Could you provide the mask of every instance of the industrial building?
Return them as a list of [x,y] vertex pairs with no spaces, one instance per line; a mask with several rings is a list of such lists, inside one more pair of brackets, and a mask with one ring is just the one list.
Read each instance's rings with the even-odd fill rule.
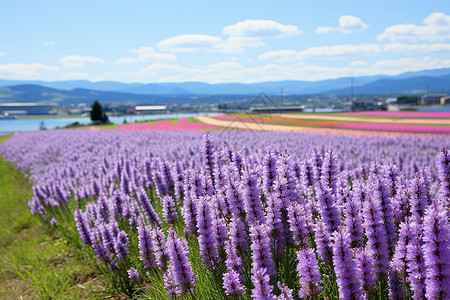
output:
[[19,115],[46,115],[50,113],[54,109],[58,106],[56,103],[36,103],[31,102],[27,103],[0,103],[0,114]]

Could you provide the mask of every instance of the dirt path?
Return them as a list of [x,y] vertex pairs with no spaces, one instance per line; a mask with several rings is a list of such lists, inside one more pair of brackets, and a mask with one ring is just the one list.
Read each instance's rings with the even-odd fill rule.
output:
[[352,130],[332,128],[316,128],[296,126],[279,125],[260,123],[245,122],[232,120],[223,120],[205,116],[201,116],[196,118],[196,119],[205,124],[222,127],[225,129],[236,129],[260,131],[285,132],[301,132],[315,134],[333,135],[358,136],[372,136],[393,137],[401,135],[421,135],[415,133],[387,132],[358,130]]
[[271,114],[274,116],[295,119],[325,120],[340,121],[349,121],[371,123],[381,123],[404,124],[441,124],[448,125],[450,124],[450,120],[434,119],[418,119],[406,118],[398,119],[376,118],[365,118],[353,117],[335,116],[313,115],[308,115],[278,114]]

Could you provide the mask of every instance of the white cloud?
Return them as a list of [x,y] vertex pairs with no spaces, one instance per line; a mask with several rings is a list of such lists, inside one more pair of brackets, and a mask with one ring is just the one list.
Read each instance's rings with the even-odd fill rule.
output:
[[153,47],[142,47],[136,50],[134,49],[130,50],[131,53],[137,53],[138,55],[138,60],[143,62],[156,61],[172,61],[177,60],[177,56],[173,54],[156,52]]
[[381,70],[388,69],[398,69],[408,71],[417,71],[427,69],[445,68],[450,67],[450,60],[442,60],[437,58],[433,58],[426,56],[425,58],[419,59],[408,57],[395,60],[380,60],[373,64],[373,67]]
[[358,60],[356,61],[352,61],[349,65],[349,66],[354,67],[365,67],[369,65],[370,64],[366,61],[362,60]]
[[0,52],[0,56],[4,56],[4,53],[2,52]]
[[423,21],[424,25],[407,24],[395,25],[386,28],[383,33],[377,36],[377,41],[389,40],[393,42],[397,42],[408,41],[412,42],[427,41],[427,42],[444,41],[450,38],[450,16],[444,14],[440,12],[436,12],[431,14]]
[[318,27],[315,31],[316,33],[321,34],[333,32],[340,32],[346,34],[357,32],[361,32],[367,29],[368,25],[363,22],[360,18],[351,15],[347,15],[345,16],[341,16],[339,19],[339,26],[337,27]]
[[234,82],[239,82],[246,83],[268,81],[293,80],[304,80],[311,81],[329,79],[352,76],[367,76],[383,74],[388,75],[395,75],[406,72],[437,68],[450,67],[450,60],[443,60],[427,57],[421,59],[407,58],[396,60],[381,60],[372,64],[362,61],[355,61],[344,67],[290,64],[288,65],[270,64],[254,67],[246,67],[234,62],[225,62],[212,64],[203,66],[187,67],[175,64],[159,63],[152,64],[136,72],[130,72],[124,74],[129,81],[152,82],[175,82],[198,81],[213,83]]
[[223,34],[229,36],[241,37],[248,38],[278,38],[298,35],[302,33],[301,32],[296,25],[284,25],[276,22],[272,20],[246,20],[244,21],[238,22],[232,25],[226,26],[223,30]]
[[287,50],[270,51],[258,56],[258,59],[263,60],[274,60],[278,62],[288,62],[302,60],[308,57],[334,57],[338,56],[359,55],[370,55],[377,54],[383,51],[381,46],[377,44],[364,44],[352,45],[346,44],[344,45],[327,46],[315,47],[310,47],[303,51]]
[[137,63],[138,61],[137,59],[126,57],[119,59],[115,61],[115,64],[126,65],[131,65]]
[[263,38],[278,38],[298,35],[302,33],[295,25],[284,25],[271,20],[247,20],[224,27],[222,32],[227,38],[202,34],[186,34],[177,36],[160,41],[157,45],[160,50],[173,53],[182,52],[187,52],[202,51],[220,53],[236,53],[243,52],[245,48],[258,47],[264,46]]
[[92,56],[86,56],[70,55],[64,57],[60,60],[60,64],[67,68],[79,68],[83,67],[87,65],[87,63],[104,63],[104,60],[100,58]]
[[391,44],[386,44],[384,47],[384,51],[387,52],[394,52],[398,53],[411,52],[421,52],[425,53],[438,52],[450,52],[450,44],[446,43],[426,44],[411,44],[397,43],[393,43]]
[[180,52],[188,52],[201,51],[212,52],[231,53],[242,52],[243,48],[237,41],[242,43],[244,41],[243,39],[237,40],[225,41],[221,38],[216,36],[205,35],[197,34],[188,34],[173,37],[159,42],[157,45],[162,51],[173,52],[173,53]]
[[0,77],[7,79],[41,79],[40,77],[42,73],[49,72],[56,72],[60,69],[55,66],[47,66],[41,63],[28,64],[14,63],[8,64],[0,65]]
[[157,45],[161,50],[171,52],[189,52],[201,50],[210,51],[217,49],[220,45],[224,43],[222,39],[219,37],[207,35],[195,34],[188,34],[184,35],[181,35],[160,41]]
[[42,45],[45,46],[51,46],[55,45],[55,42],[51,41],[46,41],[42,42]]
[[62,74],[62,77],[66,79],[78,80],[79,79],[89,79],[89,75],[87,73],[69,72],[70,73],[66,73]]

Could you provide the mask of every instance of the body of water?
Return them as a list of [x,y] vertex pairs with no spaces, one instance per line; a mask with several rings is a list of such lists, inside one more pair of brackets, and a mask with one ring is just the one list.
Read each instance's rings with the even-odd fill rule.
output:
[[[91,123],[90,117],[77,117],[71,118],[53,118],[31,119],[0,119],[0,133],[35,131],[40,131],[41,121],[47,129],[54,129],[57,127],[63,127],[75,122],[86,125]],[[121,124],[125,121],[129,123],[140,121],[144,121],[162,119],[167,119],[190,118],[200,116],[213,116],[218,114],[216,113],[179,113],[175,114],[165,114],[143,115],[136,115],[114,116],[108,118],[113,124]]]

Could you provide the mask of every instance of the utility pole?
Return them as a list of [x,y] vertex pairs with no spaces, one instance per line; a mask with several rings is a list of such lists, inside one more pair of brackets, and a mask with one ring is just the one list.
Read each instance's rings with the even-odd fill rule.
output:
[[354,79],[355,78],[351,77],[351,101],[353,101],[354,97]]
[[282,106],[284,101],[283,96],[283,88],[280,88],[280,102]]

